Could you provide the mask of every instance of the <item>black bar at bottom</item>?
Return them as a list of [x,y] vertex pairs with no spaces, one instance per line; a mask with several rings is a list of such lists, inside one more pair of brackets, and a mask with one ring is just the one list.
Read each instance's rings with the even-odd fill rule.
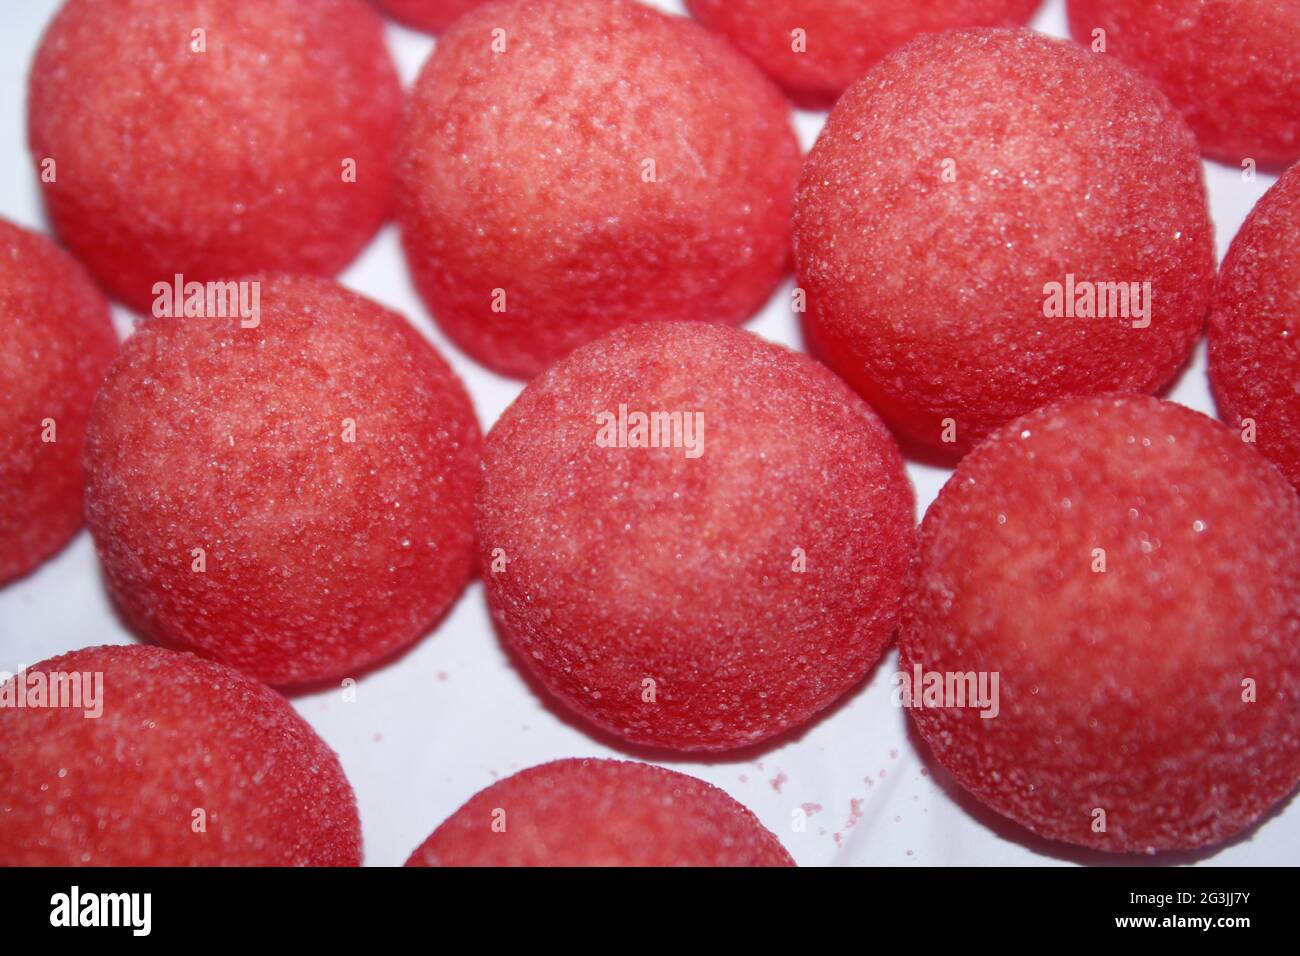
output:
[[275,942],[339,944],[345,940],[423,939],[430,948],[443,948],[465,934],[497,942],[504,933],[519,933],[535,943],[584,940],[654,939],[662,933],[686,943],[695,925],[717,931],[733,944],[752,934],[763,942],[773,930],[815,932],[824,940],[828,929],[864,932],[861,944],[869,947],[912,925],[928,944],[946,939],[973,945],[1007,941],[1164,940],[1184,942],[1198,936],[1217,944],[1256,943],[1295,928],[1294,869],[1116,867],[1112,868],[588,871],[427,870],[206,870],[0,869],[0,930],[7,945],[31,937],[78,937],[81,943],[146,937],[171,942]]

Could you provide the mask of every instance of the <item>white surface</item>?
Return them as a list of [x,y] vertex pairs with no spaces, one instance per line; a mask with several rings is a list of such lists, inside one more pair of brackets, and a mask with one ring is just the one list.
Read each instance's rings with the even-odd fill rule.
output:
[[[293,704],[339,754],[359,799],[367,865],[399,865],[430,831],[479,789],[515,771],[555,758],[575,756],[641,757],[707,779],[746,804],[775,832],[801,865],[1141,863],[1147,860],[1083,852],[1045,842],[982,808],[954,788],[908,736],[906,713],[890,704],[889,676],[897,669],[892,648],[865,683],[791,742],[726,758],[668,759],[615,748],[604,738],[591,737],[575,719],[542,703],[508,661],[491,627],[480,583],[470,587],[441,627],[392,664],[359,679],[355,704],[333,691],[298,697]],[[88,534],[82,531],[68,548],[32,575],[0,591],[0,669],[12,672],[53,655],[87,645],[134,641],[109,608]],[[46,230],[25,138],[25,76],[32,53],[58,0],[6,0],[0,52],[0,217]],[[522,387],[479,368],[441,336],[410,284],[391,224],[341,277],[342,283],[406,315],[450,359],[469,389],[486,430]],[[1300,854],[1300,801],[1295,801],[1236,843],[1206,853],[1157,857],[1156,862],[1295,865]],[[1220,256],[1253,204],[1275,180],[1268,175],[1246,184],[1238,170],[1206,163]],[[787,282],[747,328],[768,339],[800,347]],[[433,45],[432,39],[390,24],[388,40],[404,81],[409,84]],[[1204,345],[1169,397],[1201,411],[1214,414],[1205,379]],[[910,462],[908,468],[922,513],[950,472]],[[1048,33],[1065,36],[1064,0],[1049,0],[1033,24]],[[799,113],[796,121],[805,147],[812,145],[824,115]],[[793,832],[793,811],[804,805],[811,814],[805,833]],[[130,329],[131,314],[117,308],[120,332]],[[657,6],[681,12],[678,0],[658,0]]]

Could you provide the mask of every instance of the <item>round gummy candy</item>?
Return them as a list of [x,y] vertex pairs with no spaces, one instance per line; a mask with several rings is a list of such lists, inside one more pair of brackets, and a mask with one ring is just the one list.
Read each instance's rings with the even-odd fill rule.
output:
[[480,433],[468,396],[450,368],[403,318],[327,280],[307,276],[245,280],[260,299],[260,317],[252,328],[243,319],[159,318],[147,320],[125,343],[94,403],[87,439],[87,516],[113,597],[139,632],[162,643],[204,654],[279,686],[348,675],[412,642],[430,629],[464,587],[473,569],[473,498],[478,479]]
[[0,858],[6,866],[228,866],[361,865],[361,835],[355,796],[335,754],[283,698],[271,690],[223,666],[190,655],[147,646],[103,646],[76,651],[21,670],[0,692]]
[[553,694],[591,722],[630,741],[682,750],[724,750],[756,742],[806,721],[865,676],[891,638],[914,545],[914,501],[896,444],[870,408],[820,364],[742,331],[706,323],[657,323],[626,327],[582,348],[532,382],[488,434],[478,515],[481,567],[494,619],[519,658]]
[[1221,267],[1209,329],[1209,371],[1211,383],[1223,417],[1258,445],[1259,450],[1275,463],[1295,486],[1300,488],[1300,164],[1287,171],[1259,202],[1236,235]]
[[383,42],[381,19],[360,0],[69,0],[49,26],[30,70],[29,143],[41,179],[47,210],[61,238],[109,291],[137,310],[148,312],[157,282],[170,282],[178,272],[188,280],[203,281],[267,269],[333,275],[358,253],[392,209],[393,159],[401,100],[400,84]]
[[1069,0],[1069,21],[1073,37],[1101,53],[1110,54],[1152,78],[1187,119],[1207,156],[1236,166],[1248,160],[1266,168],[1282,168],[1300,158],[1300,99],[1294,86],[1300,73],[1300,0]]
[[[899,634],[902,673],[911,679],[913,720],[938,759],[979,800],[1042,836],[1109,851],[1148,851],[1196,847],[1225,840],[1257,820],[1300,781],[1300,497],[1272,466],[1225,427],[1182,406],[1136,395],[1077,399],[1036,411],[1003,428],[963,459],[923,521],[917,586],[906,602]],[[918,705],[915,694],[927,685],[934,693]]]
[[923,36],[884,60],[839,100],[805,165],[797,202],[795,248],[797,279],[807,298],[805,325],[811,345],[905,438],[948,455],[961,454],[1002,423],[1054,400],[1115,390],[1152,392],[1172,379],[1199,337],[1210,302],[1215,265],[1212,232],[1200,162],[1191,133],[1161,93],[1128,68],[1069,43],[1024,30],[978,30]]
[[408,860],[407,866],[639,866],[794,866],[793,860],[774,835],[762,826],[754,814],[721,790],[696,778],[647,764],[610,760],[566,759],[530,768],[480,791],[433,832]]
[[961,27],[1014,26],[1025,23],[1041,4],[1041,0],[913,0],[904,4],[893,0],[685,0],[689,10],[700,22],[726,36],[798,100],[811,106],[832,102],[873,64],[915,36]]
[[505,374],[528,378],[576,347],[622,324],[656,319],[742,322],[767,299],[788,267],[791,212],[800,159],[787,102],[753,65],[697,24],[623,0],[511,0],[466,14],[442,37],[416,83],[400,147],[398,213],[407,258],[418,290],[445,332],[479,361]]
[[118,346],[106,301],[78,263],[44,237],[0,220],[0,396],[0,566],[0,584],[27,573],[63,546],[82,524],[83,504],[82,444],[92,398]]
[[482,4],[486,0],[375,0],[377,6],[390,16],[413,28],[430,33],[440,32],[462,15],[471,9]]

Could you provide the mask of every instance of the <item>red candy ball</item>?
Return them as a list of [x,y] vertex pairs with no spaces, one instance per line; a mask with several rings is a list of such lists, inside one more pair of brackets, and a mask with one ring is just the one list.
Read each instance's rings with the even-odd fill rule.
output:
[[306,276],[259,279],[260,323],[247,329],[240,320],[185,318],[148,320],[128,339],[95,401],[87,441],[87,514],[111,593],[134,627],[153,640],[209,656],[279,686],[353,674],[425,634],[459,594],[473,569],[473,496],[477,484],[480,433],[468,396],[450,368],[403,318],[331,282]]
[[20,671],[0,692],[0,862],[15,866],[217,866],[361,865],[361,833],[355,797],[335,754],[279,695],[225,667],[188,655],[145,646],[104,646],[75,651]]
[[800,158],[787,103],[750,63],[695,23],[622,0],[513,0],[468,13],[443,36],[417,82],[407,114],[400,154],[399,218],[408,262],[418,289],[445,332],[476,359],[505,374],[529,378],[574,348],[620,325],[647,320],[708,320],[738,324],[763,304],[787,269],[791,211]]
[[1200,334],[1209,305],[1215,268],[1212,230],[1199,158],[1192,135],[1162,94],[1115,61],[1030,31],[981,30],[921,37],[882,62],[840,99],[804,167],[797,204],[795,250],[798,281],[807,294],[806,328],[811,344],[907,440],[957,455],[1012,418],[1059,398],[1118,390],[1152,392],[1173,378]]
[[75,261],[44,237],[0,220],[0,317],[4,318],[0,346],[0,516],[0,584],[27,573],[63,546],[82,524],[83,500],[82,446],[91,399],[118,346],[106,301]]
[[1209,329],[1209,375],[1223,418],[1258,443],[1259,450],[1277,465],[1291,482],[1300,489],[1300,164],[1286,173],[1264,196],[1238,232],[1221,267]]
[[441,31],[470,9],[483,4],[486,0],[375,0],[376,5],[387,14],[413,28],[431,33],[436,33]]
[[990,718],[955,698],[911,710],[916,725],[940,762],[982,802],[1043,836],[1108,851],[1146,851],[1198,847],[1227,839],[1258,819],[1300,781],[1300,497],[1273,467],[1228,429],[1189,409],[1143,396],[1109,396],[1068,402],[1034,412],[998,432],[963,460],[922,523],[918,584],[906,604],[899,636],[903,674],[977,675],[998,675],[998,700]]
[[897,447],[872,411],[820,364],[739,330],[703,323],[658,323],[627,327],[577,351],[531,383],[492,428],[485,445],[478,523],[482,571],[495,621],[521,660],[555,696],[595,724],[631,741],[683,750],[723,750],[757,742],[806,721],[862,678],[892,636],[914,542],[913,498]]
[[817,105],[832,101],[879,60],[918,34],[940,32],[958,27],[1013,26],[1024,24],[1041,4],[1041,0],[891,0],[685,0],[689,11],[702,23],[726,36],[801,102]]
[[646,764],[608,760],[568,759],[530,768],[482,790],[434,831],[409,859],[407,866],[641,866],[794,866],[791,856],[750,811],[719,789],[696,778]]
[[1068,0],[1071,34],[1082,43],[1099,48],[1100,38],[1093,31],[1105,30],[1105,52],[1151,77],[1186,117],[1207,156],[1234,165],[1252,158],[1260,167],[1282,168],[1300,158],[1300,99],[1295,84],[1300,72],[1300,0]]
[[376,13],[359,0],[70,0],[50,24],[30,70],[29,143],[41,175],[47,209],[61,238],[115,296],[142,312],[152,303],[154,284],[182,273],[187,280],[203,281],[266,269],[333,275],[357,254],[391,210],[393,159],[401,92]]

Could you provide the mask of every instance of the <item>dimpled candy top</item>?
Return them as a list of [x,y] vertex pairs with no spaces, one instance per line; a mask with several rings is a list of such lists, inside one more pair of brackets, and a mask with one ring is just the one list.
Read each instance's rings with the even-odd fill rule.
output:
[[[25,705],[0,708],[0,863],[19,866],[214,866],[361,865],[361,832],[355,797],[335,754],[279,694],[225,667],[185,654],[147,646],[108,646],[83,649],[32,666],[0,690],[0,696],[21,694]],[[57,708],[54,693],[36,698],[36,687],[51,687],[62,686]]]
[[1214,392],[1225,420],[1240,428],[1244,423],[1263,454],[1273,461],[1296,487],[1300,488],[1300,165],[1288,170],[1260,201],[1236,235],[1221,268],[1209,330],[1209,370]]
[[392,17],[411,27],[430,33],[436,33],[444,29],[467,11],[484,3],[486,0],[374,0],[376,6]]
[[404,319],[326,279],[272,276],[260,282],[260,323],[247,329],[237,319],[163,318],[148,320],[128,339],[96,399],[87,438],[87,515],[111,593],[133,626],[154,640],[216,658],[272,684],[286,685],[350,675],[425,634],[461,591],[472,571],[472,513],[481,438],[469,399],[452,370]]
[[641,763],[610,760],[568,759],[537,766],[516,774],[481,791],[433,832],[412,855],[407,866],[793,866],[794,862],[775,836],[747,809],[715,786],[690,776]]
[[137,310],[147,311],[154,282],[171,280],[176,272],[198,282],[267,269],[333,275],[356,255],[391,211],[393,160],[401,90],[383,41],[381,20],[363,0],[70,0],[51,22],[33,62],[29,80],[29,145],[41,175],[46,208],[61,238],[109,291]]
[[82,444],[92,397],[118,346],[106,301],[79,265],[45,237],[0,220],[0,413],[0,585],[27,572],[61,547],[81,525],[83,508]]
[[726,36],[801,102],[811,106],[828,105],[874,63],[915,36],[959,27],[1014,26],[1026,23],[1043,0],[910,0],[904,4],[894,0],[685,0],[689,11],[702,23]]
[[1282,168],[1300,158],[1300,94],[1295,85],[1300,72],[1300,0],[1068,0],[1071,34],[1082,43],[1096,45],[1095,29],[1105,30],[1106,52],[1150,76],[1185,115],[1207,156],[1237,166],[1248,158],[1265,168]]
[[912,708],[915,723],[941,763],[981,801],[1041,835],[1107,851],[1142,851],[1197,847],[1225,840],[1257,820],[1300,779],[1300,498],[1271,464],[1222,425],[1184,407],[1143,396],[1108,396],[1071,401],[1037,411],[997,432],[962,461],[923,521],[918,585],[906,604],[899,637],[904,673],[999,674],[999,708],[989,719],[972,707]]
[[623,0],[508,0],[467,13],[441,39],[418,79],[406,115],[400,155],[399,215],[405,252],[417,287],[443,330],[476,359],[505,374],[529,378],[577,346],[630,321],[706,319],[734,323],[747,319],[769,296],[788,267],[792,204],[800,157],[787,102],[753,65],[696,23]]
[[[484,477],[478,512],[481,566],[494,619],[520,659],[556,696],[590,721],[631,741],[683,750],[721,750],[753,743],[806,721],[862,678],[891,638],[914,544],[913,498],[896,445],[870,408],[819,363],[739,330],[703,323],[654,323],[623,328],[573,353],[530,384],[493,427],[485,444]],[[634,415],[679,415],[680,428],[658,425],[658,448]]]
[[998,425],[1055,399],[1114,390],[1153,391],[1170,380],[1195,345],[1208,310],[1215,268],[1212,230],[1200,163],[1192,135],[1162,94],[1115,60],[1030,31],[978,30],[921,37],[882,62],[840,99],[804,167],[797,205],[795,247],[797,279],[807,294],[806,328],[812,345],[907,439],[950,454],[963,452]]

